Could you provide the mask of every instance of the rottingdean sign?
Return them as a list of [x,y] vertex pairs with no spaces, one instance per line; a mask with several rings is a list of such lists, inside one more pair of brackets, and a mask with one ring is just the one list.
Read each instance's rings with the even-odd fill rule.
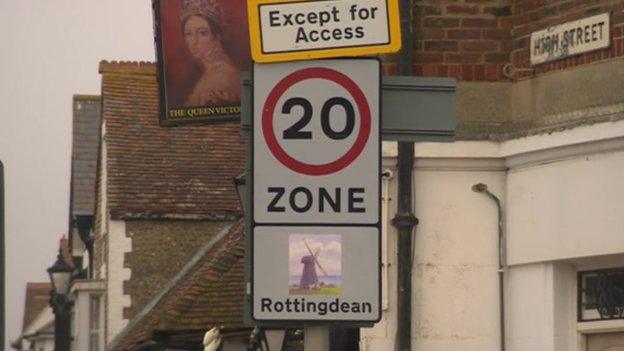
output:
[[602,14],[577,20],[554,26],[531,33],[531,52],[530,59],[531,65],[535,65],[558,60],[575,55],[609,47],[610,43],[610,20],[609,13]]

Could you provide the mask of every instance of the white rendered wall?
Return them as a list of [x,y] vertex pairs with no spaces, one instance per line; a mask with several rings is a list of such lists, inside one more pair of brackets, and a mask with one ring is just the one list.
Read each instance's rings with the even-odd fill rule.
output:
[[497,210],[493,202],[484,195],[475,193],[471,189],[472,185],[481,182],[487,184],[492,192],[504,200],[504,171],[493,169],[482,169],[480,165],[475,164],[446,169],[433,167],[426,169],[417,167],[415,174],[415,212],[420,221],[416,231],[416,251],[413,285],[413,345],[415,349],[432,351],[453,350],[477,351],[498,350],[500,342],[499,330],[497,240]]
[[[498,293],[497,230],[497,210],[494,202],[484,195],[473,192],[470,188],[477,183],[486,183],[491,191],[504,200],[505,194],[504,190],[505,178],[504,165],[501,159],[482,157],[467,159],[433,154],[419,155],[419,144],[417,144],[414,174],[414,211],[420,222],[415,231],[415,256],[413,272],[412,303],[412,345],[414,350],[441,351],[453,350],[480,351],[498,350],[500,346]],[[381,322],[371,329],[362,329],[362,350],[394,350],[396,334],[396,263],[390,266],[389,297],[389,308],[384,314]],[[396,257],[396,229],[388,225],[391,257]],[[390,190],[396,200],[397,175],[395,171]],[[390,204],[389,219],[395,215],[396,201]],[[393,152],[384,148],[385,156],[393,157]],[[386,167],[391,162],[385,158]]]
[[73,342],[75,346],[75,350],[89,350],[90,339],[91,315],[90,317],[91,309],[90,298],[94,295],[101,296],[99,313],[100,319],[99,324],[101,329],[100,346],[102,351],[104,348],[103,315],[105,299],[103,295],[104,289],[104,281],[96,280],[75,280],[72,286],[72,292],[74,299],[74,320],[75,332]]
[[624,226],[624,181],[624,151],[621,149],[574,157],[555,162],[533,164],[529,166],[510,170],[508,178],[508,214],[509,260],[510,264],[516,264],[620,253],[624,250],[624,236],[622,230]]
[[569,351],[576,336],[574,328],[576,313],[576,288],[575,271],[571,264],[564,262],[546,262],[510,267],[508,271],[506,290],[507,328],[507,343],[508,351],[538,350],[543,351]]
[[[416,227],[416,255],[413,270],[413,307],[412,344],[414,350],[500,350],[498,297],[496,208],[493,202],[482,194],[473,193],[470,188],[475,183],[483,182],[503,201],[509,266],[506,272],[506,340],[508,350],[582,351],[582,334],[598,330],[576,320],[576,273],[583,268],[577,265],[580,259],[587,268],[611,255],[624,253],[624,200],[624,120],[501,142],[417,143],[415,149],[414,190],[415,212],[421,223]],[[389,281],[389,307],[375,328],[362,329],[362,350],[393,350],[396,337],[396,264],[391,263]],[[396,146],[384,142],[384,167],[393,166],[396,158]],[[396,257],[396,230],[388,225],[390,257]],[[390,189],[396,200],[396,171]],[[390,203],[389,218],[394,216],[396,203]],[[621,330],[609,323],[602,330]],[[615,266],[624,265],[621,254]]]
[[74,326],[75,330],[73,343],[75,346],[76,350],[89,350],[89,334],[90,320],[89,316],[90,312],[89,305],[89,293],[85,291],[77,290],[74,293]]
[[132,250],[130,238],[126,236],[126,226],[125,221],[110,220],[108,224],[107,281],[107,305],[106,314],[107,318],[106,339],[107,343],[111,341],[116,335],[120,331],[127,325],[128,320],[123,318],[123,311],[125,307],[130,307],[131,303],[130,296],[124,294],[123,289],[123,282],[130,279],[131,275],[130,269],[124,267],[124,258],[126,253]]

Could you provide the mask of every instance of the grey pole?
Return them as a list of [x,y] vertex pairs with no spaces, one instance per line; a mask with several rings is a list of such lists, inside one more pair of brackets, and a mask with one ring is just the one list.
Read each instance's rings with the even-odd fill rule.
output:
[[304,325],[304,351],[330,351],[330,332],[328,326],[320,325]]

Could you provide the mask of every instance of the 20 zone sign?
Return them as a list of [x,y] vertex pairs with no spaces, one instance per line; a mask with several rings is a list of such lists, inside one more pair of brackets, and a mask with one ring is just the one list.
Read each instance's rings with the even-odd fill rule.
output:
[[[309,175],[326,175],[342,170],[354,161],[362,152],[370,135],[371,127],[371,111],[363,92],[354,81],[342,73],[328,68],[320,68],[316,67],[297,71],[283,78],[270,93],[266,101],[262,118],[262,128],[267,145],[274,156],[285,166],[298,173]],[[329,84],[333,83],[341,87],[350,95],[351,99],[340,96],[329,96],[325,102],[320,105],[320,133],[330,141],[342,141],[353,135],[356,128],[356,108],[351,100],[356,101],[359,125],[357,135],[353,143],[347,151],[332,161],[316,164],[299,160],[291,155],[282,147],[275,133],[275,111],[277,103],[281,102],[281,113],[286,114],[290,117],[295,115],[295,109],[301,114],[291,121],[295,122],[283,131],[281,136],[282,140],[291,140],[310,141],[323,139],[307,128],[312,120],[315,110],[310,100],[303,95],[290,97],[285,100],[280,98],[293,86],[306,80],[326,80]],[[341,124],[331,120],[332,112],[336,112],[333,120],[339,119],[338,112],[343,115]]]
[[259,223],[294,223],[327,224],[344,223],[373,224],[378,222],[380,146],[379,95],[379,61],[375,59],[341,59],[258,65],[254,66],[254,149],[253,166],[254,220]]

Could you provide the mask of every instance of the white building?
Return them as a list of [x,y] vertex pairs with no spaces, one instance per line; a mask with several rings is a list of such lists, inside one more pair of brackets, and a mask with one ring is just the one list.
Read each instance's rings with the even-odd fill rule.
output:
[[[470,351],[501,350],[501,331],[504,331],[506,351],[607,351],[624,350],[624,200],[624,60],[615,59],[511,83],[459,83],[458,90],[459,136],[463,139],[452,143],[415,143],[414,212],[420,222],[415,229],[412,298],[412,349],[428,351],[459,350]],[[381,322],[371,329],[363,329],[362,350],[393,350],[396,338],[396,229],[388,225],[388,285],[384,289],[389,303]],[[501,202],[504,262],[504,330],[500,323],[499,283],[498,210],[494,198],[472,190],[480,182]],[[394,171],[395,175],[389,182],[389,195],[384,195],[388,219],[396,214],[396,145],[388,142],[384,146],[384,167]],[[506,116],[507,124],[490,130],[481,125],[466,123],[466,116],[487,113]],[[556,93],[555,101],[543,98]]]

